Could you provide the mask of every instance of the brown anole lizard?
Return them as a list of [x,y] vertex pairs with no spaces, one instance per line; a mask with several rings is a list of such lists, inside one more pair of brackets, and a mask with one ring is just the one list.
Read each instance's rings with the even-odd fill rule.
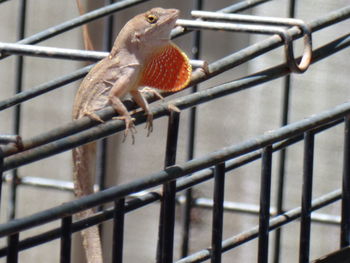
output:
[[[170,41],[170,33],[179,15],[179,11],[175,9],[154,8],[146,12],[138,15],[131,19],[122,29],[116,39],[109,55],[94,66],[84,79],[76,95],[73,108],[73,119],[78,119],[84,116],[88,116],[95,120],[102,121],[94,112],[109,105],[113,107],[118,114],[120,119],[125,120],[125,137],[129,130],[133,136],[134,123],[133,119],[121,100],[128,92],[147,115],[147,127],[150,133],[153,126],[153,116],[145,99],[138,88],[145,86],[170,91],[182,90],[189,82],[191,74],[191,66],[187,57],[179,48]],[[95,159],[95,143],[81,146],[73,150],[75,195],[79,197],[93,193],[93,187],[92,180],[94,171],[93,166]],[[97,227],[91,227],[82,231],[84,247],[88,263],[103,263],[100,238]],[[93,213],[91,209],[80,213],[79,218],[87,217]]]

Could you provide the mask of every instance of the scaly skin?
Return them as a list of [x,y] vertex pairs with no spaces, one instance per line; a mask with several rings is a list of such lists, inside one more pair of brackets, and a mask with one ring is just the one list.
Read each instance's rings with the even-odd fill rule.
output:
[[[191,68],[185,55],[175,46],[170,42],[170,33],[179,15],[179,11],[175,9],[154,8],[144,13],[139,15],[129,21],[120,32],[109,55],[98,63],[88,74],[84,79],[77,93],[73,107],[73,119],[78,119],[84,116],[89,116],[94,119],[101,121],[94,112],[107,106],[111,105],[119,115],[121,119],[125,120],[126,127],[125,136],[129,130],[133,134],[134,124],[131,116],[121,100],[127,93],[131,94],[135,101],[147,114],[147,127],[151,132],[153,119],[147,102],[138,89],[140,86],[147,85],[171,91],[180,90],[188,84],[191,73]],[[81,197],[93,193],[93,186],[92,182],[95,158],[95,143],[81,146],[73,150],[75,195]],[[97,226],[82,231],[83,241],[87,262],[92,263],[103,263],[101,244]],[[93,214],[92,208],[79,214],[77,218],[81,219]],[[154,73],[162,77],[157,80]],[[168,62],[175,60],[175,64]],[[173,79],[170,83],[167,79]],[[177,76],[174,80],[173,76]]]

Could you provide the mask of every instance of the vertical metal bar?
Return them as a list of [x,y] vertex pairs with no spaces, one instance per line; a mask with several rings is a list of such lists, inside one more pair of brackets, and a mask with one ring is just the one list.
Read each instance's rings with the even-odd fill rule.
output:
[[269,231],[270,205],[271,187],[271,175],[272,153],[272,146],[268,146],[263,149],[262,156],[261,180],[260,183],[260,200],[259,223],[259,229],[258,252],[258,263],[268,263]]
[[[181,257],[184,257],[188,255],[189,248],[190,228],[191,219],[192,197],[192,188],[185,190],[185,200],[184,204],[182,208],[182,220],[181,224],[182,228],[181,235]],[[187,160],[191,160],[194,156],[195,140],[196,125],[197,107],[190,108],[189,123],[189,131],[187,156]],[[191,51],[193,59],[199,59],[201,51],[201,33],[202,32],[198,31],[193,32],[192,47]],[[194,0],[194,10],[203,10],[203,0]],[[190,92],[194,93],[198,91],[198,85],[191,87]]]
[[309,262],[310,240],[311,216],[312,189],[313,174],[314,140],[314,134],[310,131],[305,133],[304,144],[304,160],[303,175],[302,198],[301,210],[300,235],[300,241],[299,262],[304,263]]
[[126,199],[122,198],[114,202],[114,217],[113,221],[114,225],[113,232],[113,236],[112,257],[112,263],[122,263],[123,261],[123,255],[124,233],[124,229],[125,207],[125,200]]
[[[108,52],[111,50],[114,41],[113,36],[113,32],[114,26],[113,28],[114,22],[114,17],[111,15],[105,18],[105,25],[104,40],[103,47],[104,45],[104,50]],[[105,6],[108,5],[112,4],[116,1],[114,0],[105,0]]]
[[[175,216],[175,203],[176,185],[176,181],[172,181],[164,184],[163,187],[163,196],[161,204],[161,209],[159,227],[158,252],[157,250],[157,262],[165,263],[169,263],[173,262],[173,250],[174,238]],[[179,119],[180,113],[173,111],[171,111],[168,124],[167,142],[166,146],[165,167],[175,164],[176,158],[177,146],[179,123]]]
[[3,152],[1,146],[0,148],[0,214],[1,212],[1,208],[2,192],[3,177],[3,173],[4,157]]
[[61,230],[61,234],[60,259],[60,263],[70,263],[71,261],[71,243],[72,245],[71,238],[71,233],[72,216],[68,216],[63,218],[62,217]]
[[7,259],[7,263],[17,263],[18,261],[18,249],[19,237],[19,233],[12,234],[14,235],[9,236],[8,241],[8,250]]
[[[96,183],[101,191],[106,188],[107,166],[107,158],[108,142],[108,138],[104,138],[98,141],[97,144],[96,168]],[[105,22],[104,33],[103,44],[104,50],[108,52],[110,51],[113,43],[112,36],[113,38],[113,22],[114,24],[113,16],[109,16],[105,18]],[[99,228],[100,236],[102,243],[104,231],[103,230],[104,224],[101,224],[97,227]],[[114,3],[114,0],[105,0],[105,5],[108,5]],[[103,205],[97,207],[99,211],[103,210]]]
[[343,172],[342,195],[342,201],[341,222],[341,229],[340,244],[341,248],[345,247],[350,245],[350,116],[346,116],[344,122],[345,122],[344,141],[344,147],[343,168]]
[[[105,188],[106,174],[107,158],[107,154],[108,140],[109,139],[105,138],[99,141],[98,142],[97,161],[96,178],[96,182],[101,190]],[[103,44],[104,50],[109,52],[113,43],[112,36],[113,38],[113,16],[109,16],[105,18],[104,39]],[[105,5],[108,5],[114,3],[114,0],[105,0]]]
[[[9,220],[14,219],[16,215],[16,203],[18,176],[18,172],[15,168],[10,174],[12,178],[9,191],[9,195],[10,195],[8,208],[9,212]],[[17,35],[17,39],[20,40],[24,38],[25,34],[26,7],[26,0],[21,0],[19,4],[18,24]],[[23,73],[23,56],[17,56],[15,63],[15,73],[16,71],[15,80],[15,93],[18,93],[22,91]],[[21,105],[14,106],[14,110],[13,121],[14,119],[13,128],[13,134],[20,135],[21,109]]]
[[211,243],[212,247],[211,256],[211,263],[221,263],[221,259],[223,224],[224,208],[223,210],[224,197],[225,175],[225,162],[220,164],[216,165],[214,175],[214,196],[213,200],[214,202],[213,207],[212,230],[212,239]]
[[[287,149],[285,148],[281,150],[279,157],[278,172],[277,192],[276,209],[277,214],[283,213],[284,189],[285,169],[287,154]],[[290,98],[291,75],[287,75],[284,79],[282,114],[281,126],[284,126],[288,124]],[[281,235],[283,229],[279,228],[275,230],[274,248],[274,252],[273,263],[280,263]],[[296,0],[290,0],[289,3],[288,13],[288,17],[293,18],[295,17]]]

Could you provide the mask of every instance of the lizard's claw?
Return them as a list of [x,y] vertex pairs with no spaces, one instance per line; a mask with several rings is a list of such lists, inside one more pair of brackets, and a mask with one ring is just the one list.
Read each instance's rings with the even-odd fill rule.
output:
[[153,115],[152,113],[148,113],[147,116],[147,120],[146,124],[145,129],[148,129],[147,136],[148,138],[149,136],[153,130]]
[[152,88],[146,87],[145,87],[139,91],[142,93],[150,93],[156,96],[158,99],[163,100],[164,100],[164,97],[156,90]]
[[171,112],[172,111],[180,113],[181,111],[178,107],[173,104],[169,103],[167,106],[168,110]]
[[135,118],[133,118],[129,116],[119,116],[117,117],[113,117],[113,119],[122,120],[125,122],[125,126],[126,126],[124,133],[124,136],[122,142],[125,142],[128,134],[129,132],[130,131],[132,139],[132,144],[136,143],[135,142],[135,138],[134,134],[137,132],[134,124]]
[[84,112],[84,115],[89,117],[93,120],[103,123],[105,122],[94,112]]

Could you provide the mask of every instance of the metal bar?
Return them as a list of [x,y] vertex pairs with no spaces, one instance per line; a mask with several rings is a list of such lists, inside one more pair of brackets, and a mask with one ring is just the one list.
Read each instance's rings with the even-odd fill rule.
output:
[[125,207],[125,198],[121,198],[114,202],[114,207],[113,228],[113,233],[112,254],[112,263],[122,263],[123,261],[123,255],[124,233],[124,229]]
[[85,67],[67,75],[59,78],[40,85],[36,87],[21,92],[15,95],[10,98],[0,101],[0,111],[4,110],[22,102],[26,101],[53,90],[80,79],[86,75],[92,67],[93,65]]
[[0,135],[0,144],[6,144],[13,143],[19,148],[21,148],[22,142],[22,140],[20,136],[16,135]]
[[[225,201],[223,208],[225,212],[229,212],[233,213],[236,212],[253,215],[259,215],[259,206],[254,204],[246,203],[241,203]],[[317,213],[313,213],[311,216],[311,221],[318,223],[327,224],[336,226],[340,226],[341,218],[342,217],[329,214]],[[205,198],[197,198],[193,200],[193,207],[203,208],[213,210],[213,200],[211,199]],[[277,211],[275,207],[270,207],[270,216],[274,216],[279,215],[275,212]],[[178,200],[179,203],[182,203],[182,200]]]
[[303,176],[302,197],[300,230],[300,241],[299,262],[304,263],[309,262],[310,240],[311,217],[312,205],[312,192],[313,170],[314,146],[314,134],[311,132],[305,132],[304,153],[304,159]]
[[[29,152],[25,152],[9,158],[5,159],[5,169],[11,169],[20,165],[26,164],[39,159],[50,156],[75,147],[82,144],[113,134],[124,129],[124,122],[119,120],[112,120],[98,125],[99,126],[80,133],[34,149]],[[183,97],[169,102],[181,109],[189,108],[214,99],[260,84],[287,74],[289,71],[283,64],[257,73],[238,80],[192,94]],[[334,52],[338,51],[350,45],[350,33],[314,51],[313,60],[313,64],[325,56],[329,55]],[[92,120],[88,117],[84,117],[79,120],[69,123],[66,127],[62,127],[60,131],[69,133],[71,129],[77,130],[94,125],[96,121]],[[154,118],[158,118],[164,116],[168,113],[168,104],[163,104],[153,107]],[[95,113],[103,119],[106,119],[106,116],[111,117],[115,114],[112,107],[108,107]],[[43,138],[60,136],[56,130],[52,132],[38,136],[39,142]],[[146,117],[141,113],[134,115],[136,119],[136,124],[142,123],[146,121]],[[7,154],[6,147],[4,149],[5,157]],[[25,148],[26,143],[23,142]],[[341,114],[339,118],[343,117]]]
[[[181,228],[181,256],[184,257],[188,255],[189,248],[190,232],[191,220],[192,192],[192,188],[186,189],[184,195],[185,197],[185,201],[182,207]],[[194,158],[195,142],[196,125],[197,113],[197,107],[190,108],[189,119],[189,128],[187,146],[187,160],[190,160]],[[201,45],[202,39],[200,31],[194,31],[192,38],[192,46],[191,51],[193,59],[199,59],[201,54]],[[194,8],[199,10],[203,9],[203,0],[194,0]],[[198,90],[198,85],[193,85],[190,90],[191,93],[196,93]]]
[[[272,0],[245,0],[247,1],[242,1],[231,5],[219,10],[217,10],[217,12],[228,13],[234,13],[246,10],[262,3],[264,3]],[[181,26],[177,26],[172,32],[172,37],[175,38],[187,33],[191,32],[191,30],[186,30],[182,27]]]
[[[96,182],[99,186],[100,190],[105,188],[106,175],[107,159],[107,154],[108,140],[105,138],[98,142],[97,161],[96,178]],[[103,45],[104,46],[104,50],[108,51],[111,50],[113,43],[113,28],[114,20],[113,16],[109,16],[105,18]],[[112,0],[105,0],[105,5],[109,5],[114,3],[116,1]]]
[[19,233],[14,233],[8,237],[8,248],[7,259],[7,263],[14,263],[18,262],[18,249],[19,237]]
[[[10,172],[12,179],[10,185],[9,191],[8,212],[8,216],[9,220],[15,219],[16,215],[17,193],[18,172],[16,168]],[[15,94],[22,92],[23,76],[23,70],[24,70],[23,66],[24,58],[20,56],[16,58],[15,65]],[[26,0],[21,0],[19,4],[19,9],[18,18],[19,22],[17,30],[17,39],[19,40],[24,38],[25,32],[26,7]],[[13,134],[20,134],[21,114],[21,105],[17,105],[14,109],[13,116],[13,131],[12,129]]]
[[[163,186],[163,196],[161,206],[161,213],[159,227],[159,236],[158,245],[157,262],[166,263],[173,262],[174,231],[175,225],[175,205],[176,183],[175,179],[167,182]],[[179,126],[179,122],[180,116],[179,112],[171,111],[169,117],[165,159],[165,168],[169,167],[175,164],[176,160],[177,146]]]
[[271,26],[251,25],[241,24],[222,22],[208,22],[210,21],[193,20],[179,19],[176,21],[176,25],[191,29],[203,29],[218,30],[222,30],[236,32],[241,32],[261,34],[274,34],[281,33],[283,29],[279,27],[275,26]]
[[[229,238],[223,241],[223,245],[222,249],[224,253],[225,252],[241,245],[245,243],[258,237],[259,227],[255,226],[249,230],[243,232],[235,236]],[[270,231],[274,230],[299,218],[301,214],[301,207],[297,207],[286,212],[280,215],[270,219],[269,227]],[[319,209],[332,203],[340,199],[341,197],[341,190],[336,190],[313,200],[312,205],[312,211]],[[205,261],[210,259],[210,249],[203,249],[175,262],[178,263],[196,263]]]
[[86,50],[82,50],[65,48],[51,47],[32,45],[26,44],[12,43],[0,42],[0,52],[7,54],[34,56],[37,57],[63,59],[83,61],[90,61],[94,62],[103,59],[110,53],[108,52]]
[[224,200],[225,178],[225,163],[222,163],[215,166],[214,179],[214,201],[212,217],[212,233],[211,248],[212,246],[211,253],[211,263],[221,263],[222,245],[223,222],[224,216],[224,211],[223,206]]
[[269,234],[269,229],[270,207],[271,185],[271,176],[272,154],[272,146],[268,146],[263,149],[262,156],[261,178],[260,183],[260,200],[259,223],[259,229],[258,252],[258,263],[268,263]]
[[71,238],[72,230],[71,232],[72,220],[72,216],[70,216],[62,218],[61,229],[61,238],[60,257],[60,263],[70,263],[71,261],[71,250],[72,242]]
[[[21,44],[34,44],[45,40],[60,34],[84,24],[100,18],[104,16],[110,15],[115,12],[120,11],[134,5],[145,2],[150,0],[123,0],[108,6],[103,7],[84,14],[73,19],[67,21],[58,25],[52,27],[21,40],[16,43]],[[0,53],[0,57],[4,58],[5,56]]]
[[[242,1],[226,7],[216,12],[230,13],[234,13],[246,10],[246,9],[251,8],[266,2],[270,1],[272,0],[245,0],[247,1]],[[198,7],[197,9],[199,9]]]
[[342,193],[342,200],[341,221],[341,225],[340,244],[341,248],[345,247],[350,245],[350,117],[348,114],[344,119],[345,124],[344,137],[344,146],[343,169]]
[[[287,156],[287,148],[281,150],[278,161],[278,176],[276,200],[277,214],[281,214],[283,212],[285,181],[285,168]],[[291,79],[291,75],[286,75],[284,79],[282,107],[282,112],[281,127],[288,124],[289,111],[290,97]],[[275,231],[273,255],[273,263],[280,263],[281,246],[281,241],[282,229],[280,228]],[[295,17],[295,12],[296,4],[295,0],[289,0],[288,17],[293,18]]]
[[[23,44],[14,43],[0,42],[0,51],[7,54],[24,55],[36,57],[61,59],[96,62],[108,56],[110,48],[104,50],[108,50],[108,52],[100,51],[96,51],[75,49],[51,47]],[[205,63],[203,60],[190,60],[190,63],[193,68],[204,67]]]
[[[66,75],[33,88],[23,91],[22,91],[7,99],[0,101],[0,111],[4,110],[25,101],[29,100],[38,96],[44,94],[57,88],[60,88],[65,85],[80,79],[86,75],[95,64],[93,64],[80,69],[72,73]],[[205,62],[200,60],[190,60],[190,64],[191,64],[193,68],[204,67]],[[90,51],[81,51],[84,52],[92,52]]]
[[304,23],[302,20],[293,18],[274,17],[260,16],[241,14],[231,14],[215,12],[195,10],[193,10],[192,12],[191,10],[191,15],[197,18],[202,18],[216,20],[232,21],[244,23],[264,24],[269,25],[289,26],[293,26],[300,25]]
[[[2,148],[0,146],[0,206],[1,209],[2,194],[2,187],[4,178],[3,169],[4,160]],[[1,212],[1,210],[0,208],[0,212]]]

